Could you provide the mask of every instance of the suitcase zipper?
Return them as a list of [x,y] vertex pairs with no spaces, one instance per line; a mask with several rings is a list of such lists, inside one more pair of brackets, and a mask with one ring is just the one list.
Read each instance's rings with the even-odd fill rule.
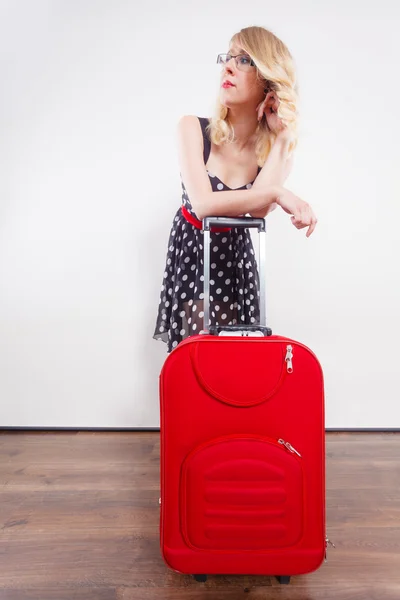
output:
[[290,344],[286,346],[286,353],[285,360],[287,364],[287,371],[288,373],[292,373],[293,371],[293,365],[292,361],[293,357],[293,348]]
[[335,544],[327,537],[327,534],[325,537],[325,555],[324,562],[327,562],[327,548],[329,545],[333,547],[334,548],[336,548]]
[[[293,454],[296,453],[301,458],[301,454],[288,442],[287,442],[281,438],[280,437],[277,441]],[[327,550],[328,546],[330,546],[334,548],[336,547],[334,543],[328,538],[326,532],[325,534],[325,551],[324,562],[327,562]]]
[[278,442],[286,447],[292,454],[295,453],[300,457],[301,457],[301,454],[288,442],[280,438],[279,440],[278,438]]

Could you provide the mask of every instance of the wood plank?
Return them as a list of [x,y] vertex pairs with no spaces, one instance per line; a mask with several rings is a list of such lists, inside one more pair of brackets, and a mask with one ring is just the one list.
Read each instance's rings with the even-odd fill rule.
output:
[[217,600],[275,598],[297,600],[400,600],[400,433],[326,433],[327,533],[337,548],[328,550],[328,562],[314,573],[293,577],[288,586],[281,586],[274,577],[214,575],[205,583],[195,582],[191,576],[178,574],[168,568],[161,557],[159,545],[159,432],[41,432],[1,431],[0,436],[0,600],[144,600],[169,598],[176,600],[211,598]]

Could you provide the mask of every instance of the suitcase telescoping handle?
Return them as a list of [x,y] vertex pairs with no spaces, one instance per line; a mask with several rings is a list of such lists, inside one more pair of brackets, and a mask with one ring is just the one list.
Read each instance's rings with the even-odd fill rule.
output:
[[[272,331],[267,326],[266,320],[265,295],[265,277],[266,227],[264,218],[242,217],[204,217],[203,222],[204,246],[204,258],[203,262],[204,272],[204,333],[220,335],[218,334],[225,332],[228,336],[230,332],[240,332],[242,335],[254,332],[254,335],[271,335]],[[260,235],[259,240],[259,260],[258,265],[259,269],[260,289],[260,323],[251,325],[243,325],[211,326],[210,323],[210,230],[212,226],[226,227],[257,228]]]

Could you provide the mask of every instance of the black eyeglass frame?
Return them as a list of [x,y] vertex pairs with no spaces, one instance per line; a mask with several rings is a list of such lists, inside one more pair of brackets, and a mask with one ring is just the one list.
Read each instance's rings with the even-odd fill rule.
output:
[[[246,54],[241,53],[241,54],[236,55],[232,55],[228,53],[222,53],[217,55],[217,64],[226,64],[232,58],[235,58],[236,65],[239,69],[238,63],[236,59],[241,56],[243,56],[250,59],[250,66],[256,66],[253,60]],[[220,57],[222,56],[227,56],[231,57],[226,61],[226,63],[221,63],[220,61]]]

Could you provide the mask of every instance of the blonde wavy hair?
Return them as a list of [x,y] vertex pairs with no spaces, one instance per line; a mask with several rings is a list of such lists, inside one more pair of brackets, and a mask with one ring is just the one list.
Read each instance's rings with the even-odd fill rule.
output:
[[[258,79],[264,81],[267,91],[274,91],[279,101],[277,114],[291,134],[291,141],[289,147],[289,155],[296,148],[298,139],[297,129],[298,125],[298,88],[293,57],[284,43],[270,31],[262,27],[253,26],[242,29],[231,38],[231,43],[239,46],[251,57],[256,66]],[[218,97],[214,113],[207,128],[210,137],[213,143],[217,145],[234,140],[234,131],[228,117],[228,108],[221,104]],[[269,129],[266,119],[264,118],[257,124],[256,139],[256,151],[257,163],[261,168],[264,164],[277,136]]]

